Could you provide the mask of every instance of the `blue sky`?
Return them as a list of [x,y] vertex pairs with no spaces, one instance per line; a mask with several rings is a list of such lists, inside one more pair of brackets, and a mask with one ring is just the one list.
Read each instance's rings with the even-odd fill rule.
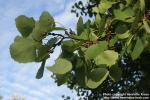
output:
[[[38,19],[41,13],[45,10],[50,12],[54,17],[56,21],[56,22],[60,22],[62,24],[67,28],[71,28],[75,29],[75,27],[77,19],[74,14],[71,14],[70,11],[71,5],[76,1],[74,0],[0,0],[0,53],[0,95],[4,96],[3,97],[3,100],[9,100],[10,97],[16,95],[20,96],[25,97],[26,100],[62,100],[61,95],[64,94],[69,95],[75,98],[76,99],[75,95],[68,89],[67,90],[66,86],[62,86],[58,87],[54,82],[54,80],[50,78],[51,73],[45,69],[44,77],[40,80],[35,79],[35,76],[40,64],[36,63],[22,64],[20,64],[11,59],[9,51],[9,47],[10,45],[13,41],[15,37],[15,36],[19,35],[19,33],[16,28],[15,25],[15,18],[19,15],[24,15]],[[46,65],[51,65],[55,62],[54,61],[58,56],[59,52],[61,51],[60,48],[56,48],[56,49],[55,53],[51,55],[51,57],[47,63]]]

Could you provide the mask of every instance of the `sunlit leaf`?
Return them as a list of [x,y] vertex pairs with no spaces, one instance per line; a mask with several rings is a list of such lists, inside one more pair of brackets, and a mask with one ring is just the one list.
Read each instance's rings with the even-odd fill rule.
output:
[[135,35],[130,35],[130,36],[127,41],[126,44],[126,46],[129,46],[134,36]]
[[99,11],[98,7],[93,7],[92,10],[93,12],[98,13],[99,13]]
[[72,66],[71,62],[65,59],[60,58],[58,59],[57,59],[54,65],[50,67],[48,67],[48,70],[56,74],[64,74],[68,72],[72,69]]
[[93,41],[97,41],[98,38],[96,34],[95,34],[93,29],[90,29],[90,32],[88,38],[89,36],[89,40]]
[[78,36],[75,37],[79,39],[88,40],[89,38],[89,34],[85,28],[84,31]]
[[140,0],[140,6],[142,12],[145,8],[145,0]]
[[123,10],[117,9],[116,9],[113,11],[114,13],[115,18],[122,21],[127,22],[133,22],[135,18],[134,15],[134,10],[133,12],[132,8],[127,8]]
[[95,20],[97,24],[100,24],[101,20],[101,16],[98,14],[97,13],[96,18]]
[[132,59],[134,60],[138,58],[144,49],[144,46],[141,39],[139,37],[136,42],[135,46],[132,53],[131,54]]
[[108,66],[111,66],[115,64],[118,58],[118,53],[112,50],[107,50],[97,56],[95,59],[95,61],[96,65],[105,64]]
[[148,23],[144,18],[143,20],[144,27],[146,31],[146,32],[150,34],[150,27]]
[[105,41],[101,41],[97,44],[95,44],[91,46],[86,50],[85,55],[91,59],[95,58],[98,54],[102,53],[103,51],[107,49],[107,42]]
[[109,43],[110,48],[111,47],[115,45],[115,44],[118,40],[117,36],[116,36],[110,40]]
[[110,8],[113,6],[111,5],[115,3],[114,2],[108,1],[103,1],[105,2],[100,2],[100,4],[98,8],[99,8],[99,12],[103,14],[104,13]]
[[125,39],[129,37],[130,35],[130,31],[129,30],[124,33],[122,34],[117,34],[118,39]]

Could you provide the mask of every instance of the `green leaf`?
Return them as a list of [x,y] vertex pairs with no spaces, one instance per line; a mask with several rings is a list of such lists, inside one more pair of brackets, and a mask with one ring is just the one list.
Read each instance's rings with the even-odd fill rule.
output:
[[46,33],[55,29],[55,24],[54,20],[51,15],[47,12],[45,10],[45,13],[44,11],[40,17],[40,20],[39,21],[35,23],[35,27],[32,32],[31,34],[34,40],[35,39],[37,41],[41,41],[44,37],[45,39],[45,35]]
[[75,38],[79,39],[88,40],[89,38],[89,34],[85,28],[84,31],[78,36],[72,36]]
[[97,56],[95,59],[95,61],[96,65],[105,64],[108,66],[111,66],[115,64],[118,58],[118,53],[112,50],[107,50]]
[[141,39],[139,37],[136,42],[135,46],[131,54],[132,59],[134,60],[138,58],[144,49],[144,44],[143,44]]
[[[98,38],[94,32],[94,30],[89,27],[89,29],[84,29],[84,31],[78,36],[76,35],[72,35],[74,38],[79,39],[87,40],[96,41]],[[87,24],[87,26],[88,26],[88,25]]]
[[61,46],[62,50],[64,50],[68,52],[72,52],[70,53],[74,52],[77,46],[75,42],[72,40],[66,40],[68,41],[63,41]]
[[66,29],[62,27],[55,27],[51,30],[58,31],[65,31]]
[[77,69],[83,67],[84,63],[83,59],[79,58],[77,58],[76,61],[75,68]]
[[99,13],[99,11],[98,7],[93,7],[92,10],[92,12]]
[[147,33],[150,33],[150,27],[146,19],[143,19],[143,21],[144,27]]
[[126,43],[127,48],[131,43],[132,39],[133,39],[134,35],[130,35]]
[[37,41],[40,41],[44,38],[47,31],[48,30],[44,30],[46,29],[42,26],[41,26],[39,22],[36,22],[35,25],[35,27],[32,32],[31,35],[32,38]]
[[45,58],[42,62],[42,63],[39,69],[38,70],[37,75],[36,73],[36,78],[39,79],[43,77],[44,69],[46,61]]
[[99,6],[98,9],[99,7],[99,12],[102,14],[106,12],[109,8],[111,8],[114,3],[115,2],[107,1],[103,1],[105,2],[100,2]]
[[[85,67],[87,67],[83,64],[82,66],[78,67],[76,67],[75,72],[77,83],[79,86],[84,87],[86,86],[86,81],[87,79]],[[76,66],[78,66],[77,64]]]
[[96,82],[100,81],[103,77],[103,75],[104,77],[108,70],[106,69],[108,68],[96,68],[94,69],[89,73],[91,80]]
[[40,25],[44,27],[48,30],[50,30],[54,28],[55,26],[55,22],[53,18],[49,13],[50,12],[44,11],[41,15],[39,21]]
[[40,44],[37,42],[31,39],[25,38],[24,38],[17,36],[15,39],[14,43],[12,45],[11,43],[10,49],[10,53],[12,58],[17,61],[21,63],[25,63],[32,62],[36,61],[37,57],[36,52],[36,48],[39,47]]
[[122,34],[117,34],[118,39],[125,39],[129,37],[130,35],[130,31],[129,30],[124,33]]
[[89,40],[93,41],[97,41],[98,38],[96,34],[95,34],[93,29],[90,29],[90,32],[88,38],[89,36]]
[[60,58],[58,59],[57,59],[55,64],[53,66],[49,67],[48,68],[49,71],[51,71],[56,74],[64,74],[68,72],[72,69],[72,65],[71,62],[65,59]]
[[109,73],[109,74],[112,79],[112,80],[116,82],[120,80],[122,75],[122,71],[121,68],[116,65],[114,65],[110,68]]
[[100,30],[99,35],[101,35],[105,30],[106,20],[106,16],[102,16],[101,21],[99,27],[99,32]]
[[87,33],[85,34],[89,34],[90,32],[90,30],[91,20],[87,20],[85,24],[86,29],[85,27],[85,29]]
[[125,33],[128,29],[127,25],[123,24],[124,23],[121,23],[117,24],[117,25],[115,29],[115,32],[121,34]]
[[145,0],[140,0],[140,5],[141,11],[144,11],[145,7]]
[[87,49],[85,53],[85,55],[91,59],[94,59],[97,55],[101,53],[105,50],[107,49],[107,42],[105,41],[101,41],[97,44],[94,44]]
[[101,85],[104,80],[106,80],[107,76],[108,78],[109,72],[106,68],[95,68],[95,69],[91,71],[89,78],[86,84],[87,86],[88,87],[92,89],[94,89],[98,87],[100,85]]
[[47,51],[51,48],[47,47],[49,46],[44,45],[40,46],[37,50],[37,61],[40,61],[44,59],[49,56],[49,51]]
[[100,24],[101,20],[101,17],[98,13],[96,16],[95,22],[96,20],[96,24]]
[[80,17],[77,23],[77,32],[79,36],[83,31],[84,29],[84,25],[82,17]]
[[114,13],[115,18],[124,22],[133,22],[135,18],[136,17],[132,17],[134,16],[134,12],[133,9],[132,9],[128,7],[129,8],[123,9],[125,10],[116,9],[113,11]]
[[53,38],[52,38],[47,42],[47,46],[51,48],[52,47],[53,47],[55,43],[56,43],[58,39],[55,37]]
[[29,35],[32,31],[35,25],[35,22],[33,18],[29,18],[23,15],[20,15],[22,16],[18,16],[15,20],[16,22],[16,26],[18,30],[21,34],[24,38],[25,37],[29,36]]
[[41,46],[37,48],[37,61],[40,61],[48,57],[49,57],[49,53],[52,53],[54,51],[51,51],[51,49],[57,41],[57,38],[55,37],[53,38],[52,38],[48,41],[46,45],[41,45]]
[[133,0],[126,0],[126,5],[127,7],[132,4]]
[[110,47],[114,46],[117,41],[118,41],[117,36],[116,36],[110,40],[109,43],[109,47]]
[[56,74],[56,82],[58,86],[60,86],[66,83],[68,79],[68,74],[61,74],[63,75]]

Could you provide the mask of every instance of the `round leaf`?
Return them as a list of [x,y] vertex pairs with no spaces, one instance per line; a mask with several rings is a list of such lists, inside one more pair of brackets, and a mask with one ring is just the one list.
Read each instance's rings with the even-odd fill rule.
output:
[[100,81],[107,72],[108,70],[105,68],[97,68],[93,69],[90,73],[89,72],[91,80],[96,82]]
[[105,64],[108,66],[111,66],[115,64],[118,58],[118,53],[112,50],[107,50],[97,56],[95,59],[95,61],[96,65]]
[[49,70],[56,74],[64,74],[68,72],[72,69],[72,65],[71,62],[65,59],[60,58],[58,59],[57,59],[55,64],[53,66],[49,67],[48,66],[48,70]]
[[18,30],[21,34],[24,38],[25,37],[29,36],[29,35],[32,31],[35,25],[35,22],[33,18],[29,18],[23,15],[20,16],[15,19],[16,23],[16,26]]
[[[93,76],[89,78],[86,84],[87,86],[88,87],[92,89],[94,89],[98,87],[100,85],[101,85],[104,80],[108,77],[109,73],[110,72],[106,70],[108,69],[100,68],[98,68],[94,70],[93,71],[90,75],[90,76],[93,75]],[[96,70],[97,70],[97,71],[96,72]],[[95,78],[94,79],[94,77],[95,77]],[[97,77],[99,78],[96,78]]]
[[53,30],[54,28],[55,30],[55,24],[54,20],[51,15],[47,12],[45,10],[45,13],[44,11],[40,17],[40,20],[35,23],[35,28],[34,28],[32,33],[31,34],[34,39],[38,41],[41,41],[44,37],[45,39],[45,33],[46,33]]
[[16,38],[13,44],[11,44],[10,49],[10,53],[12,58],[17,61],[21,63],[33,62],[36,61],[37,56],[36,55],[36,49],[39,45],[40,44],[35,41],[31,39],[19,37],[19,36],[17,37]]
[[105,50],[107,49],[107,42],[105,41],[100,41],[100,43],[99,44],[95,44],[89,47],[85,53],[85,55],[91,59],[94,59],[97,55],[101,53]]
[[48,13],[50,12],[44,11],[41,15],[39,21],[40,25],[44,27],[46,27],[47,30],[51,29],[55,27],[55,23],[53,17]]
[[66,83],[68,79],[69,74],[68,76],[68,74],[59,75],[61,74],[56,74],[56,81],[58,86],[60,86]]

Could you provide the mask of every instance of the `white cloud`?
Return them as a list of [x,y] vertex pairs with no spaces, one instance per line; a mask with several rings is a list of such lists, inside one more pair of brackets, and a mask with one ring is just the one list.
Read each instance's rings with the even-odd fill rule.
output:
[[65,26],[67,28],[71,28],[75,29],[75,24],[76,26],[75,22],[76,23],[78,18],[74,17],[76,16],[70,12],[71,9],[71,5],[72,6],[74,2],[72,2],[68,4],[64,12],[60,13],[59,15],[55,16],[56,22],[58,22]]

